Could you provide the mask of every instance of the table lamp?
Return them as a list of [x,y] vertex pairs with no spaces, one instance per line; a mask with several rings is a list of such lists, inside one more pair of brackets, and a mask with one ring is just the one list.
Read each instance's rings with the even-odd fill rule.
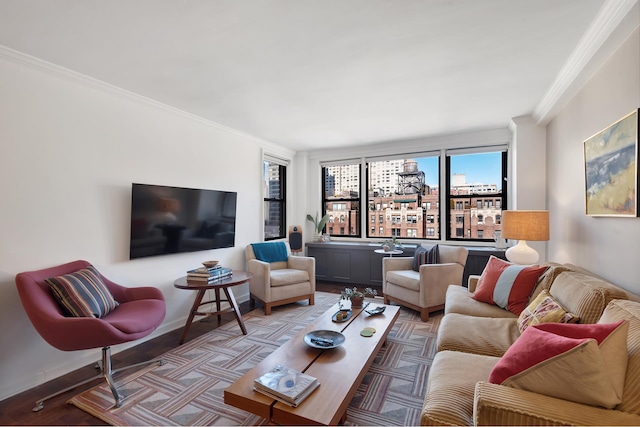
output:
[[502,212],[502,237],[510,239],[518,240],[518,244],[508,249],[505,254],[508,260],[514,263],[523,265],[536,263],[539,259],[539,255],[536,250],[527,245],[527,241],[545,241],[549,240],[549,212],[540,210],[524,210],[518,211],[514,210],[510,211],[506,210]]

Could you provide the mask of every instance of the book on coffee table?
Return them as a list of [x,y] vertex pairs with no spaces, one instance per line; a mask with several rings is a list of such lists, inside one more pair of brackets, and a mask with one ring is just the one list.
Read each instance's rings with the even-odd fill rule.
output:
[[254,382],[254,390],[269,396],[291,406],[296,407],[317,388],[320,384],[316,378],[293,369],[279,365],[272,370],[255,379]]

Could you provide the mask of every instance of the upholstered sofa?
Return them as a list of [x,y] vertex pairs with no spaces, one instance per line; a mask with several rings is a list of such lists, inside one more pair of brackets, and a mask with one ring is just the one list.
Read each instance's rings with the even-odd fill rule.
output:
[[576,266],[552,264],[539,279],[530,298],[531,302],[544,290],[567,310],[579,318],[578,324],[609,324],[623,319],[629,322],[627,349],[628,361],[621,402],[611,409],[548,396],[554,393],[541,393],[488,382],[493,370],[521,335],[517,315],[505,309],[473,298],[478,277],[471,276],[468,287],[450,286],[447,291],[444,316],[439,327],[437,342],[438,350],[430,370],[427,393],[421,416],[421,425],[640,425],[640,304],[638,297]]

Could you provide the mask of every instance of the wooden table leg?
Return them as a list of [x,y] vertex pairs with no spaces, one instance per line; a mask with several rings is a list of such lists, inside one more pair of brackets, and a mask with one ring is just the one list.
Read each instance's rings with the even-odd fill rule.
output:
[[203,289],[198,291],[198,293],[195,299],[191,310],[189,316],[185,325],[183,333],[179,343],[180,345],[183,344],[186,338],[187,334],[192,322],[205,294],[206,290]]
[[239,308],[231,290],[228,288],[224,288],[225,294],[229,303],[233,309],[234,314],[243,334],[247,336],[247,331],[240,314]]
[[[220,289],[219,288],[215,288],[216,307],[216,311],[219,313],[220,313],[221,309]],[[220,324],[221,320],[221,314],[220,314],[217,315],[218,324]]]

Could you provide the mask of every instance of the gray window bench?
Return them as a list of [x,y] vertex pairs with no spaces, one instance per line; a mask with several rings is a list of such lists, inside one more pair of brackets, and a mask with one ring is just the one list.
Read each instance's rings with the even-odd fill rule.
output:
[[[344,242],[306,242],[306,255],[316,258],[316,280],[350,284],[357,286],[372,286],[380,289],[382,285],[382,258],[389,255],[374,252],[382,246],[378,243]],[[463,286],[466,286],[469,275],[481,274],[491,254],[505,260],[504,251],[490,247],[466,247],[470,250],[463,276]],[[416,245],[404,245],[403,254],[392,256],[413,256]]]

